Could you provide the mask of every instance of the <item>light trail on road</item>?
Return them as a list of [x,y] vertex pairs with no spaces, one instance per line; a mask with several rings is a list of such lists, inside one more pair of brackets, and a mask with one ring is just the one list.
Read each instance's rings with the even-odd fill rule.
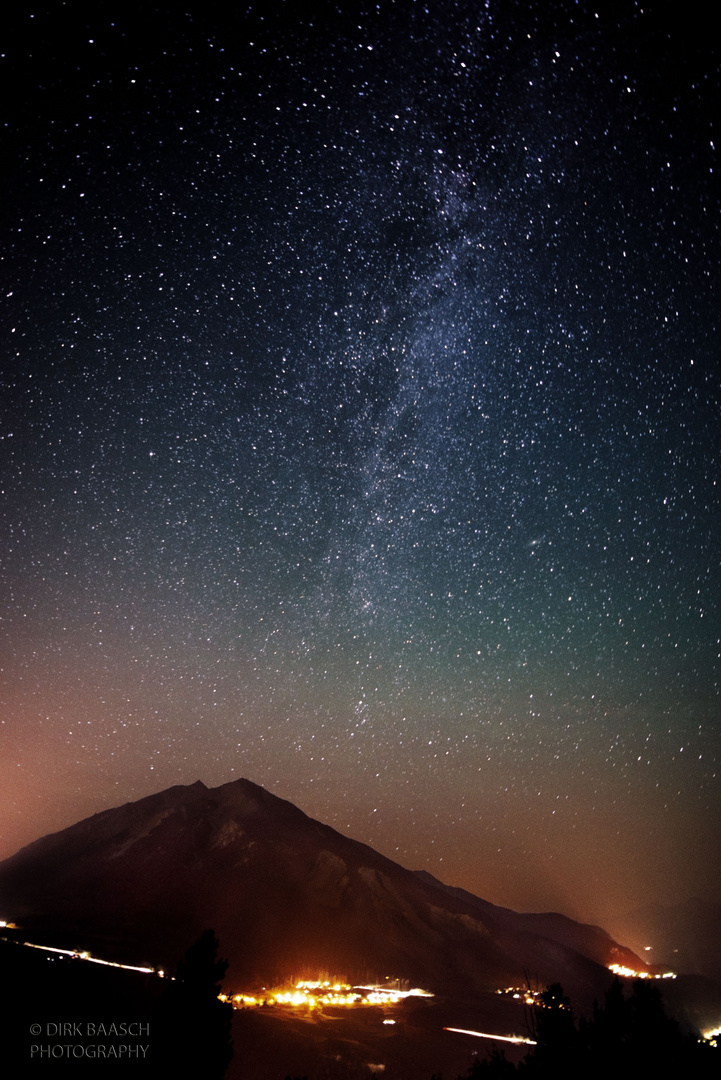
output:
[[496,1034],[486,1033],[465,1029],[461,1029],[450,1027],[444,1027],[444,1030],[451,1032],[466,1034],[473,1036],[489,1039],[509,1042],[515,1044],[522,1044],[537,1045],[536,1041],[526,1037],[514,1035],[512,1036],[505,1036]]

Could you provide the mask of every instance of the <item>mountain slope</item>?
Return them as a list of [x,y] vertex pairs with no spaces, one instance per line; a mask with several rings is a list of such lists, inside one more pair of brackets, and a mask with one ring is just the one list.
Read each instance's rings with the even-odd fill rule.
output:
[[24,926],[26,936],[58,934],[107,955],[170,965],[205,926],[213,926],[230,961],[229,986],[326,971],[356,980],[391,975],[439,990],[455,987],[482,990],[523,982],[526,972],[543,983],[556,980],[585,999],[598,994],[608,975],[599,965],[622,961],[639,969],[643,963],[600,931],[557,916],[525,916],[496,907],[462,890],[448,888],[428,875],[410,872],[362,843],[351,840],[245,779],[208,790],[202,783],[180,786],[99,814],[31,844],[0,865],[0,913]]
[[[452,896],[462,899],[493,927],[497,938],[528,936],[540,938],[579,952],[584,956],[604,966],[612,963],[633,966],[635,970],[642,970],[646,964],[639,965],[636,955],[632,951],[614,941],[610,934],[599,926],[580,923],[559,913],[519,913],[507,908],[494,905],[477,897],[463,889],[446,885],[424,871],[416,871],[416,876]],[[633,965],[629,962],[633,956]]]

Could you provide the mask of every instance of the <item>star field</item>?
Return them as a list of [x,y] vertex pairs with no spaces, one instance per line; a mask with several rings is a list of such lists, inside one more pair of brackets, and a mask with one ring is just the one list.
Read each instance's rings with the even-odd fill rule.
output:
[[174,784],[248,777],[403,863],[513,907],[553,907],[590,920],[646,901],[718,896],[719,806],[719,200],[714,127],[719,65],[709,24],[663,4],[401,3],[317,5],[312,16],[279,2],[220,16],[211,5],[87,15],[73,4],[15,16],[0,63],[5,84],[2,342],[0,767],[7,831],[2,854],[85,815]]

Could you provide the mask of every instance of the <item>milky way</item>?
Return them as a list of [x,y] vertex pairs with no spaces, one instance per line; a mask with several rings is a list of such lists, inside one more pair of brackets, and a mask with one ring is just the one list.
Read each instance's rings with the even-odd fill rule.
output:
[[2,853],[97,810],[199,777],[210,786],[244,775],[396,859],[514,907],[554,906],[589,919],[645,901],[716,895],[720,873],[718,541],[719,383],[718,347],[719,193],[713,144],[718,67],[710,25],[660,4],[650,13],[635,5],[402,3],[319,5],[311,19],[277,3],[219,17],[207,6],[90,16],[72,5],[18,16],[7,36],[2,319],[2,782],[8,827]]

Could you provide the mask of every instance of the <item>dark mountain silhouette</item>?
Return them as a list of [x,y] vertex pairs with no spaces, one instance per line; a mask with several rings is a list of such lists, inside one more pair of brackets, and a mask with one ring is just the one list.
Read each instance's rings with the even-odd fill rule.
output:
[[230,963],[225,985],[231,988],[326,972],[356,980],[393,976],[439,991],[481,991],[524,982],[527,976],[541,985],[558,980],[578,999],[588,1002],[608,985],[607,964],[618,961],[640,970],[643,962],[597,927],[585,926],[559,915],[524,915],[494,906],[463,890],[447,887],[427,874],[408,871],[367,846],[346,837],[247,780],[240,780],[209,790],[201,783],[177,787],[96,815],[58,833],[44,837],[0,864],[0,913],[22,926],[26,939],[63,941],[109,958],[171,966],[205,927],[212,926]]
[[[545,953],[555,945],[576,950],[583,956],[605,967],[611,964],[626,964],[636,970],[643,970],[645,966],[631,950],[618,944],[603,928],[593,925],[579,923],[559,913],[519,913],[507,908],[496,906],[460,888],[445,885],[425,871],[417,871],[416,876],[472,906],[479,916],[494,928],[496,940],[525,941],[527,949],[527,956],[529,961],[540,946]],[[633,965],[629,962],[633,956]]]

